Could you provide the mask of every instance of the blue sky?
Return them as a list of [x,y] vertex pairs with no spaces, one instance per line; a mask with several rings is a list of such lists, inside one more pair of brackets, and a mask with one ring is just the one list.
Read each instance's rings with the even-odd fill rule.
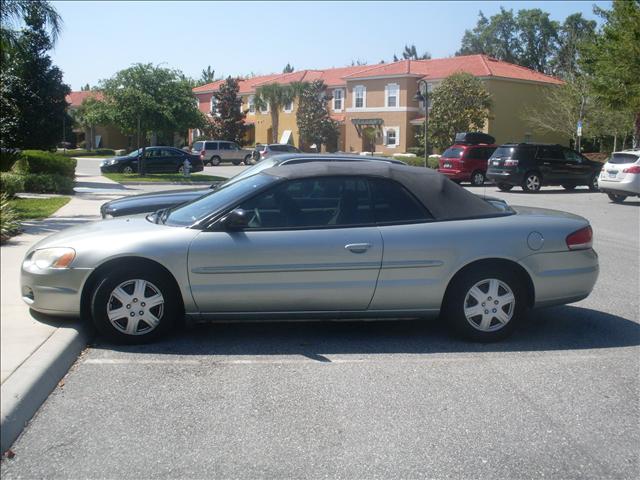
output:
[[93,85],[136,62],[149,62],[179,69],[189,76],[197,77],[210,64],[218,75],[262,74],[278,72],[289,62],[297,69],[338,67],[351,64],[352,60],[374,63],[391,60],[394,53],[400,54],[405,44],[416,44],[419,51],[429,51],[434,58],[453,55],[458,48],[465,30],[476,24],[479,9],[489,16],[499,11],[500,6],[517,10],[523,8],[540,8],[550,13],[552,18],[561,21],[571,13],[582,12],[584,16],[596,19],[592,12],[594,3],[609,9],[610,2],[577,1],[464,2],[172,2],[113,2],[53,1],[63,19],[64,29],[52,55],[53,60],[64,72],[65,81],[76,91],[87,82]]

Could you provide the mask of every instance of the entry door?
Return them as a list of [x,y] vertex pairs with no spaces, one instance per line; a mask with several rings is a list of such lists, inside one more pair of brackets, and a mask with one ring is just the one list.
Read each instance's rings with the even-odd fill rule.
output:
[[320,178],[293,180],[280,184],[240,205],[251,217],[248,227],[240,232],[204,231],[195,238],[190,248],[188,264],[192,293],[200,311],[206,313],[226,312],[353,311],[366,310],[373,296],[382,258],[382,239],[379,230],[373,223],[369,206],[367,181],[350,178]]

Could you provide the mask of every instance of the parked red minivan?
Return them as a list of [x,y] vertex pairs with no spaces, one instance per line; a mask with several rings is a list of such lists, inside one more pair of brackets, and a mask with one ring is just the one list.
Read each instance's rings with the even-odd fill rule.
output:
[[472,185],[477,186],[484,184],[487,168],[487,161],[497,147],[494,137],[480,132],[472,132],[468,133],[460,133],[456,135],[454,144],[445,151],[440,158],[438,172],[442,173],[455,182],[471,182]]

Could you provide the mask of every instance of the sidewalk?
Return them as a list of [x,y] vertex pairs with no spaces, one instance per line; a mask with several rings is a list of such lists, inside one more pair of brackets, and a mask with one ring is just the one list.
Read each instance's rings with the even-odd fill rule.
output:
[[22,234],[13,238],[0,248],[0,348],[1,406],[0,410],[1,448],[3,452],[11,445],[22,429],[63,376],[85,346],[89,335],[87,325],[79,321],[43,317],[32,314],[21,299],[19,279],[20,266],[26,252],[31,245],[50,234],[72,226],[100,219],[99,208],[102,203],[126,193],[126,188],[101,176],[79,176],[76,185],[76,193],[69,203],[45,220],[24,222]]

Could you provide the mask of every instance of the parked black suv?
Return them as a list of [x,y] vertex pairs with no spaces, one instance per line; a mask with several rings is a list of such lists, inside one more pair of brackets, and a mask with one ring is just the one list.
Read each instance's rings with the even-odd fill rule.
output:
[[591,191],[598,191],[598,176],[602,167],[602,163],[591,161],[571,149],[558,145],[522,143],[518,144],[511,143],[502,145],[494,151],[488,162],[487,178],[495,182],[500,190],[509,191],[515,186],[521,186],[525,192],[538,192],[543,185],[562,185],[566,190],[571,190],[580,185],[587,185]]

